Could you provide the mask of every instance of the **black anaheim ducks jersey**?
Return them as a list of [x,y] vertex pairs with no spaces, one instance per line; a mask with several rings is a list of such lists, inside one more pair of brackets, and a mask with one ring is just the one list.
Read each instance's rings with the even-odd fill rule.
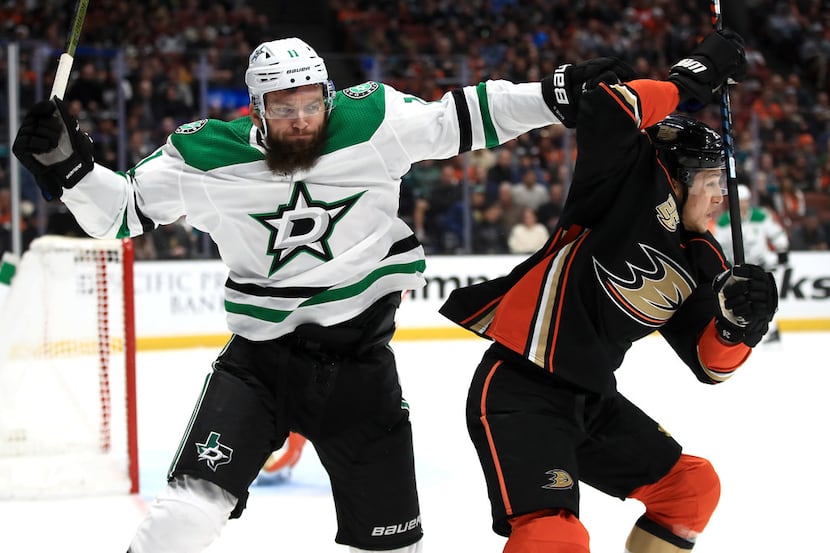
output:
[[676,107],[677,91],[669,82],[642,80],[611,86],[603,84],[582,96],[576,134],[578,154],[572,183],[558,228],[546,245],[505,277],[453,291],[440,312],[462,326],[509,348],[534,364],[584,388],[602,393],[615,388],[614,374],[632,343],[658,329],[701,381],[712,382],[697,356],[697,339],[713,316],[712,279],[728,267],[722,251],[710,233],[702,234],[685,231],[680,220],[679,200],[672,191],[669,175],[643,129],[666,117]]

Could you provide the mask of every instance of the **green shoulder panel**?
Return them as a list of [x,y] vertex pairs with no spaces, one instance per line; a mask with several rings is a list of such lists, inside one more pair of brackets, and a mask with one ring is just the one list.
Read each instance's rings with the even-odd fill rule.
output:
[[767,213],[763,209],[752,206],[750,216],[750,221],[758,223],[764,221],[767,217]]
[[324,154],[326,154],[367,141],[373,136],[383,121],[385,114],[385,88],[379,83],[370,81],[365,83],[337,92],[334,108],[331,112],[328,130],[328,138],[324,148]]
[[718,227],[725,227],[730,226],[730,220],[729,213],[728,211],[724,211],[720,216],[717,221],[717,223],[716,223]]
[[186,164],[202,171],[206,171],[220,167],[252,162],[264,159],[264,155],[257,149],[250,145],[249,139],[252,122],[249,117],[244,117],[228,122],[211,119],[205,119],[182,125],[175,130],[171,137],[171,142],[181,154]]

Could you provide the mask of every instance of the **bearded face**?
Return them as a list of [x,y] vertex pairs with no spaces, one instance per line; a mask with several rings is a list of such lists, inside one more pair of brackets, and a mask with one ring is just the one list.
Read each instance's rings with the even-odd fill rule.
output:
[[314,166],[322,153],[326,138],[327,122],[324,122],[322,126],[302,140],[292,137],[286,138],[274,137],[270,130],[270,121],[269,123],[269,133],[265,138],[266,154],[266,163],[271,171],[276,174],[290,174],[298,171],[307,170]]
[[264,129],[264,145],[266,149],[266,161],[271,171],[277,174],[292,173],[297,171],[310,169],[321,156],[326,139],[327,123],[327,111],[320,85],[309,85],[301,87],[271,92],[265,95],[265,108],[262,114],[252,112],[251,116],[254,122],[260,129]]

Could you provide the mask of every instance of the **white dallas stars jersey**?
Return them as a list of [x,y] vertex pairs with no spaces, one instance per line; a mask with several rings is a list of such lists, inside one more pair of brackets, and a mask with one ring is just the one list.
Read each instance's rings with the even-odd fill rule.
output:
[[[747,217],[742,218],[741,224],[745,261],[749,263],[756,264],[768,270],[773,269],[778,262],[778,253],[788,252],[789,246],[789,240],[785,230],[765,208],[757,207],[750,207]],[[730,261],[734,260],[730,220],[728,211],[722,214],[713,233]]]
[[558,122],[544,102],[540,83],[513,84],[505,81],[490,81],[450,92],[437,102],[427,102],[373,81],[338,92],[323,155],[312,169],[287,176],[274,175],[267,167],[257,131],[248,117],[229,122],[205,120],[180,126],[161,147],[123,175],[98,165],[77,185],[61,197],[87,233],[100,238],[135,236],[184,216],[192,226],[211,235],[229,272],[224,293],[229,330],[252,340],[276,339],[304,323],[330,325],[351,319],[385,294],[423,286],[424,253],[409,227],[397,217],[400,179],[416,161],[447,158],[468,150],[496,146],[529,130]]

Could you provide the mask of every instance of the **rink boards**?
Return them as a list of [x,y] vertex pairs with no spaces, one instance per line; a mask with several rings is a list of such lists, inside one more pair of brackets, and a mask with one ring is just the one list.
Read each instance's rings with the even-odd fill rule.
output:
[[[225,322],[223,287],[228,274],[224,265],[218,260],[168,262],[137,262],[135,269],[137,347],[141,350],[171,349],[202,346],[215,347],[223,345],[229,336]],[[426,288],[408,293],[398,313],[396,340],[434,340],[472,338],[472,334],[455,326],[438,314],[438,309],[452,289],[503,275],[522,260],[521,256],[432,256],[427,259]],[[830,252],[795,252],[790,255],[790,265],[775,270],[780,294],[779,325],[783,331],[830,331]]]

